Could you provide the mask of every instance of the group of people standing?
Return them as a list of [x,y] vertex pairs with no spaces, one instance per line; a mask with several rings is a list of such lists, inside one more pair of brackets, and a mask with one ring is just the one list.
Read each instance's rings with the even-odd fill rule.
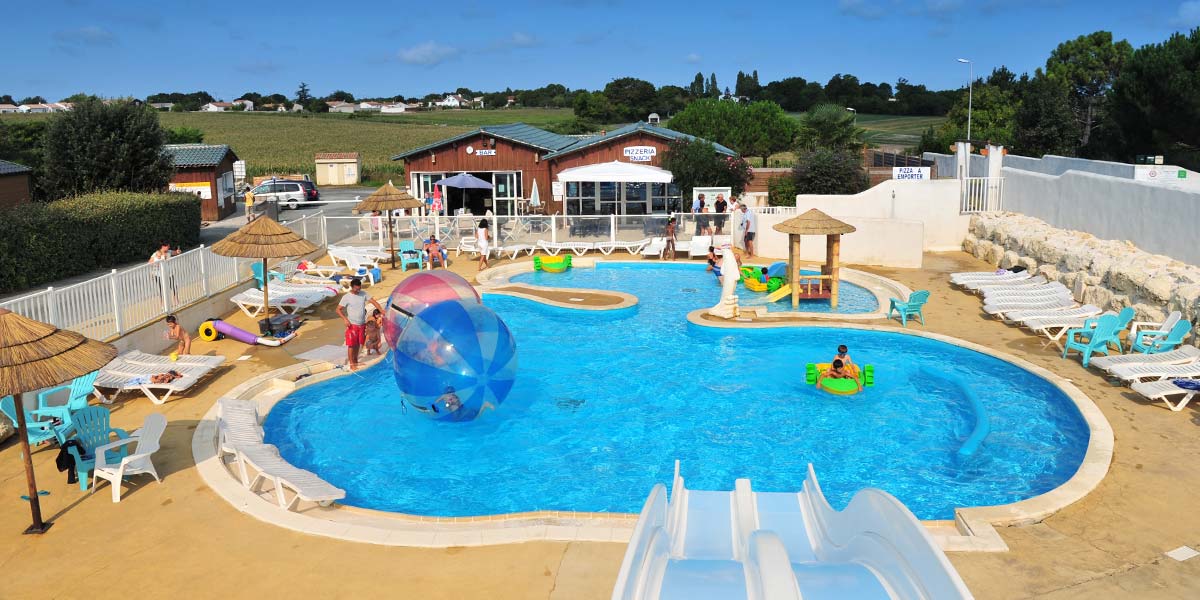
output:
[[[723,193],[719,193],[711,206],[706,205],[706,195],[701,192],[693,202],[691,212],[696,215],[694,236],[703,236],[721,235],[731,213],[739,220],[738,224],[743,234],[742,242],[748,256],[754,256],[754,242],[757,230],[757,221],[755,213],[749,211],[747,204],[739,203],[734,197],[727,203]],[[675,218],[670,217],[665,232],[666,244],[663,256],[671,260],[675,259],[676,243],[676,236],[678,232],[678,225]]]

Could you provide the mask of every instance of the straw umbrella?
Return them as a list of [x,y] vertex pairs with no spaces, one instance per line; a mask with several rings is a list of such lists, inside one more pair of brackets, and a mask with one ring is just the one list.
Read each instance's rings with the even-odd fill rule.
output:
[[114,346],[89,339],[75,332],[62,330],[55,327],[0,308],[0,397],[12,395],[14,400],[17,431],[25,468],[32,519],[32,525],[24,531],[27,535],[44,533],[52,525],[42,521],[37,487],[30,452],[22,393],[60,384],[101,368],[116,356],[118,350]]
[[392,217],[392,209],[413,209],[423,207],[424,203],[404,191],[398,190],[389,179],[388,182],[356,205],[354,209],[359,212],[380,210],[386,212],[388,223],[389,251],[391,255],[391,266],[394,271],[396,267],[396,250],[393,238]]
[[838,298],[839,256],[841,235],[856,231],[855,227],[833,218],[817,209],[812,209],[802,214],[774,225],[772,229],[789,235],[789,280],[791,284],[792,309],[798,308],[800,295],[800,243],[802,235],[826,235],[826,262],[822,269],[822,275],[830,279],[830,301],[833,308],[837,308]]
[[295,232],[283,226],[266,216],[260,217],[212,245],[211,250],[218,255],[232,257],[261,259],[263,279],[264,309],[267,316],[267,331],[271,331],[268,283],[270,278],[267,263],[267,258],[281,258],[304,255],[317,250],[316,246]]

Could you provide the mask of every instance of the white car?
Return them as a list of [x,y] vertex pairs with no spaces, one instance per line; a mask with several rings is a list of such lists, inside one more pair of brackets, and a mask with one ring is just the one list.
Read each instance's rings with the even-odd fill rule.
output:
[[285,180],[273,180],[264,182],[252,189],[254,195],[255,203],[271,201],[277,201],[280,208],[296,209],[302,203],[309,199],[309,194],[301,182]]

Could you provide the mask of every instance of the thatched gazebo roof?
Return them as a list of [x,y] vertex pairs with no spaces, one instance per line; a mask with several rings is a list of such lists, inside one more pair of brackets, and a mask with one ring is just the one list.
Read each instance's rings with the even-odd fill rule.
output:
[[855,232],[856,227],[833,218],[819,210],[814,208],[800,215],[774,225],[773,229],[785,234],[808,235],[837,235]]
[[380,211],[382,212],[397,209],[407,209],[420,208],[425,206],[424,202],[397,188],[389,181],[356,205],[354,209],[360,212]]
[[55,327],[0,308],[0,397],[17,394],[60,384],[103,367],[117,355],[117,349],[111,345],[93,340],[73,331],[62,330]]
[[212,245],[211,249],[216,254],[229,257],[250,258],[280,258],[304,255],[317,250],[316,246],[297,233],[281,225],[268,217],[262,216]]

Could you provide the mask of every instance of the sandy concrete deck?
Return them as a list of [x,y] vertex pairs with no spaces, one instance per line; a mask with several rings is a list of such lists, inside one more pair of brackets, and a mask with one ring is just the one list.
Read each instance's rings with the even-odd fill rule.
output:
[[[105,483],[94,497],[81,492],[53,467],[57,449],[43,448],[33,454],[41,488],[52,493],[42,499],[43,513],[56,524],[44,537],[21,536],[28,520],[23,473],[14,439],[0,447],[0,570],[0,598],[79,598],[200,596],[482,598],[608,598],[625,547],[619,544],[546,542],[475,548],[409,549],[337,541],[285,531],[241,514],[209,490],[197,474],[190,453],[192,429],[219,395],[250,377],[299,361],[293,355],[340,340],[341,329],[329,301],[294,341],[280,348],[251,347],[229,340],[195,344],[193,352],[226,354],[226,367],[188,394],[157,408],[143,397],[125,393],[112,407],[114,427],[136,428],[148,412],[162,412],[171,420],[155,462],[165,481],[136,477],[119,504],[110,503]],[[1193,510],[1195,490],[1199,490],[1200,414],[1192,407],[1179,414],[1138,400],[1072,361],[1063,361],[1025,333],[983,317],[977,297],[949,289],[947,273],[989,267],[962,253],[926,255],[924,270],[863,269],[898,280],[913,289],[931,289],[933,298],[925,311],[929,330],[998,348],[1071,379],[1101,407],[1117,435],[1117,449],[1110,474],[1092,495],[1037,525],[999,530],[1013,551],[997,554],[950,554],[951,559],[978,598],[1200,598],[1200,557],[1179,564],[1161,553],[1184,544],[1200,547],[1200,514]],[[402,275],[385,270],[385,282],[367,290],[381,300]],[[460,259],[451,267],[467,276],[475,274],[474,261]],[[250,321],[239,313],[229,321],[248,329]]]

